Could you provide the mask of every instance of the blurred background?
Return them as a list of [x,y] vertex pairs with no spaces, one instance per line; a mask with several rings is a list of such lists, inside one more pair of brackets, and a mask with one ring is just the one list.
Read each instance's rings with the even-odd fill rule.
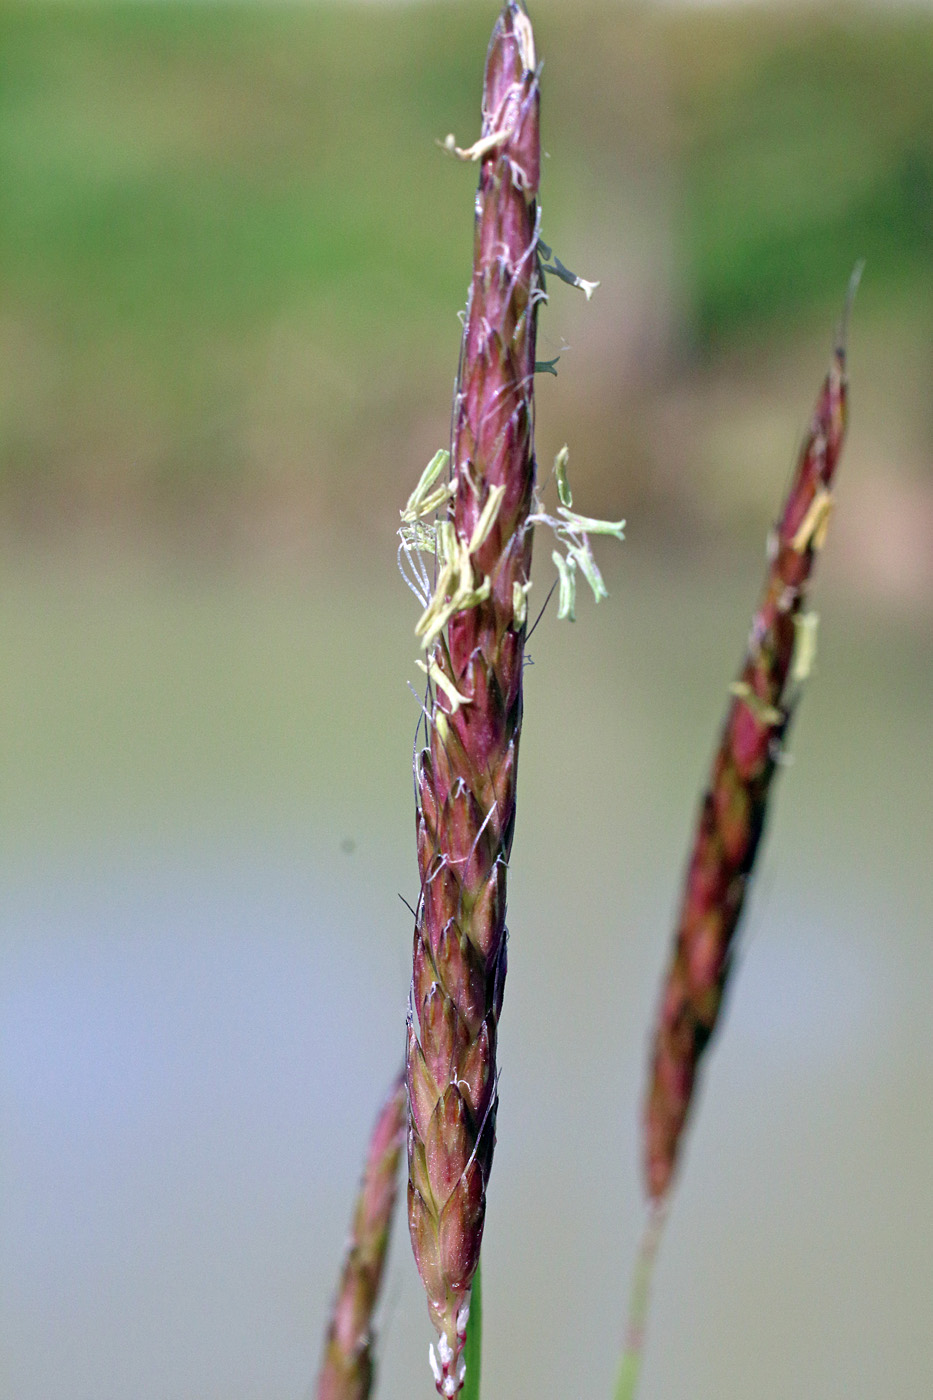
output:
[[[0,1392],[14,1400],[301,1400],[310,1395],[367,1131],[402,1054],[415,876],[411,778],[417,607],[395,570],[397,512],[431,453],[444,444],[470,263],[475,174],[438,151],[435,138],[474,139],[493,4],[6,3],[0,10],[0,908]],[[519,812],[510,895],[510,977],[502,1023],[499,1139],[485,1243],[486,1395],[609,1396],[641,1216],[638,1127],[647,1045],[694,809],[762,574],[764,542],[818,392],[853,262],[867,259],[850,331],[852,428],[813,601],[822,618],[817,667],[798,718],[747,920],[725,1025],[709,1065],[656,1278],[642,1397],[911,1397],[933,1391],[933,1091],[930,819],[933,543],[933,12],[926,6],[676,6],[538,2],[532,12],[543,60],[543,236],[565,263],[601,284],[592,302],[554,280],[538,343],[559,374],[539,377],[538,452],[543,471],[567,440],[578,509],[628,519],[627,541],[599,554],[612,598],[567,626],[546,615],[530,644]],[[395,1236],[382,1319],[380,1396],[430,1395],[428,1322],[402,1219]],[[547,596],[550,544],[540,539],[532,600]]]

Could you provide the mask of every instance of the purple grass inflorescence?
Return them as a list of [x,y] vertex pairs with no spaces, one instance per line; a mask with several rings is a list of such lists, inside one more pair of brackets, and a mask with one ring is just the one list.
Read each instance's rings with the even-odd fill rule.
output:
[[373,1381],[372,1318],[380,1286],[397,1192],[398,1165],[405,1133],[407,1097],[404,1076],[399,1076],[379,1114],[370,1140],[364,1173],[356,1203],[349,1242],[328,1329],[315,1400],[369,1400]]
[[530,21],[519,3],[506,3],[494,28],[486,62],[481,140],[459,155],[481,163],[476,205],[474,267],[465,322],[454,411],[447,514],[436,526],[437,583],[418,628],[425,654],[427,746],[415,757],[416,819],[420,888],[416,917],[407,1060],[410,1113],[408,1211],[413,1250],[439,1340],[431,1355],[438,1391],[450,1398],[462,1387],[471,1284],[478,1263],[495,1138],[497,1026],[506,972],[506,875],[515,821],[517,760],[522,718],[522,675],[532,541],[529,519],[534,493],[533,404],[537,307],[544,294],[539,266],[537,193],[539,177],[538,80]]
[[847,414],[845,353],[840,341],[824,383],[783,510],[770,541],[768,570],[763,595],[753,621],[747,654],[738,677],[703,800],[687,872],[676,939],[657,1020],[645,1117],[645,1173],[649,1198],[657,1205],[669,1193],[701,1059],[717,1023],[730,966],[735,934],[764,825],[771,786],[789,724],[813,654],[815,617],[805,611],[806,590],[816,557],[824,541],[832,503],[831,488],[845,433]]

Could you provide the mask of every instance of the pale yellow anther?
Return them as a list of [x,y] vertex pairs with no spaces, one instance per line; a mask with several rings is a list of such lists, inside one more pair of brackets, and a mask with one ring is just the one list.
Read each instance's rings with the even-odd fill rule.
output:
[[451,482],[437,486],[438,477],[449,467],[450,453],[446,450],[440,450],[432,458],[423,471],[414,490],[407,501],[405,509],[400,512],[401,520],[405,523],[410,523],[434,511],[455,492],[455,483]]
[[833,498],[829,496],[820,520],[814,532],[813,539],[813,546],[816,551],[821,551],[825,544],[828,532],[828,526],[834,503]]
[[449,133],[443,142],[438,141],[438,145],[461,160],[475,162],[481,160],[498,146],[503,144],[512,134],[512,127],[506,127],[497,130],[478,140],[471,146],[467,148],[458,147],[453,133]]
[[513,584],[512,597],[514,627],[519,630],[525,626],[527,619],[527,598],[532,585],[531,580],[523,584],[516,580]]
[[559,601],[557,619],[575,621],[575,584],[576,562],[572,555],[566,558],[556,550],[552,552],[552,560],[558,571],[559,579]]
[[478,586],[475,583],[469,549],[458,537],[451,522],[441,522],[438,526],[438,559],[443,561],[443,567],[434,593],[416,626],[415,633],[421,639],[422,647],[427,651],[441,633],[455,613],[474,607],[487,600],[491,591],[491,581],[485,576]]
[[818,616],[814,611],[795,615],[794,619],[795,635],[791,669],[791,679],[796,683],[803,683],[811,673],[816,656]]
[[827,534],[829,517],[833,507],[833,499],[831,493],[823,487],[819,487],[802,521],[790,543],[793,550],[798,553],[802,553],[810,546],[816,551],[822,550]]
[[470,704],[470,698],[461,694],[456,688],[454,684],[445,674],[434,658],[426,663],[420,660],[416,660],[416,664],[447,697],[451,705],[450,713],[455,714],[461,705]]
[[505,491],[505,485],[501,484],[491,487],[485,504],[475,526],[468,546],[467,553],[472,554],[481,547],[488,537],[497,517]]
[[729,688],[729,693],[743,702],[759,722],[769,726],[774,726],[783,722],[785,717],[781,710],[771,705],[760,697],[756,693],[747,682],[739,681],[732,683]]
[[442,506],[454,493],[454,484],[444,484],[427,495],[414,507],[410,506],[400,513],[401,520],[405,523],[409,523],[417,519],[431,514]]
[[453,565],[449,561],[444,564],[433,596],[416,624],[415,635],[421,638],[423,647],[427,648],[441,632],[449,615],[445,610],[447,606],[446,599],[453,583],[454,573]]
[[569,457],[569,448],[565,443],[555,456],[554,467],[554,472],[560,504],[568,509],[572,508],[573,502],[568,473]]
[[452,563],[456,555],[456,534],[453,524],[450,520],[442,520],[437,523],[436,534],[437,541],[436,550],[438,559],[444,564]]
[[558,507],[558,514],[562,517],[568,527],[576,531],[591,534],[610,535],[622,541],[627,520],[611,521],[583,516],[562,505]]

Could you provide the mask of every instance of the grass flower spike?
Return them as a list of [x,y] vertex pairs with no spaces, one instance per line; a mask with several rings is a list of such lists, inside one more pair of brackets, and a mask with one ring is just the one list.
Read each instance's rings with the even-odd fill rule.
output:
[[734,938],[764,824],[771,785],[803,680],[812,662],[815,618],[805,611],[806,588],[825,534],[832,503],[831,488],[844,437],[847,413],[845,354],[841,340],[825,381],[782,514],[770,540],[768,573],[740,675],[730,689],[732,698],[702,805],[687,873],[674,952],[665,983],[654,1042],[651,1078],[646,1108],[645,1171],[649,1198],[657,1204],[669,1192],[700,1061],[717,1022],[729,970]]
[[365,1169],[354,1213],[349,1245],[329,1325],[315,1400],[367,1400],[371,1392],[373,1376],[372,1339],[372,1319],[382,1275],[397,1190],[398,1165],[405,1133],[407,1095],[404,1077],[400,1077],[380,1112],[369,1145]]
[[475,220],[475,253],[454,410],[449,493],[436,487],[436,463],[429,469],[412,508],[416,516],[425,500],[447,509],[435,532],[436,584],[418,628],[428,680],[427,745],[415,760],[420,891],[416,919],[407,1060],[410,1113],[408,1210],[411,1241],[439,1341],[430,1354],[438,1391],[451,1398],[463,1384],[463,1353],[472,1283],[479,1256],[495,1135],[497,1024],[506,972],[506,873],[514,829],[518,748],[522,714],[522,672],[532,540],[528,519],[534,494],[533,399],[537,307],[543,296],[539,269],[537,193],[539,176],[538,83],[531,24],[519,4],[507,3],[495,25],[486,61],[482,138],[466,152],[447,141],[448,149],[481,165]]

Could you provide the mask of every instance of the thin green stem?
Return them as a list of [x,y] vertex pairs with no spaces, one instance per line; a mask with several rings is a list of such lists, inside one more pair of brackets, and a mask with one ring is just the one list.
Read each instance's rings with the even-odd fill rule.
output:
[[635,1264],[631,1287],[625,1345],[617,1377],[613,1400],[635,1400],[641,1371],[645,1332],[654,1265],[666,1215],[666,1204],[662,1203],[651,1207]]
[[466,1371],[461,1400],[480,1400],[482,1341],[482,1285],[480,1260],[477,1266],[472,1285],[469,1317],[464,1352]]

